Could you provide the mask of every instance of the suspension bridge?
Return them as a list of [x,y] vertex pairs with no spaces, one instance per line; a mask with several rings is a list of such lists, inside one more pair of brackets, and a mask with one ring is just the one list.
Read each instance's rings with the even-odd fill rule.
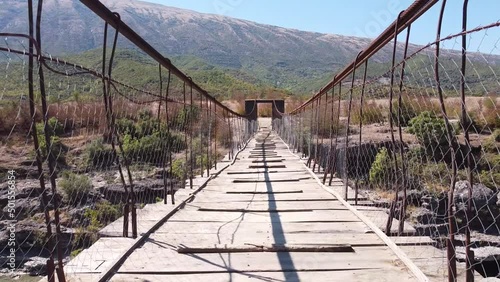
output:
[[[468,28],[468,0],[463,1],[463,11],[454,11],[453,17],[462,19],[461,30],[445,37],[441,36],[446,0],[416,0],[348,64],[335,73],[332,80],[307,100],[292,107],[290,99],[246,99],[240,113],[215,98],[148,43],[115,12],[96,0],[79,0],[103,26],[99,63],[88,67],[44,53],[43,29],[44,1],[27,1],[28,33],[1,32],[4,41],[0,46],[0,68],[5,70],[0,91],[0,121],[2,173],[9,179],[1,194],[1,226],[15,226],[14,231],[0,232],[1,262],[9,275],[43,276],[43,281],[471,281],[500,276],[500,229],[497,222],[500,215],[500,201],[498,195],[500,140],[500,94],[498,37],[488,52],[470,52],[467,42],[477,40],[480,45],[497,35],[500,21]],[[436,32],[424,46],[411,45],[411,28],[433,9],[439,10]],[[140,67],[152,77],[144,84],[122,74],[128,66],[122,47],[141,53]],[[271,104],[273,116],[266,118],[258,116],[260,104]]]

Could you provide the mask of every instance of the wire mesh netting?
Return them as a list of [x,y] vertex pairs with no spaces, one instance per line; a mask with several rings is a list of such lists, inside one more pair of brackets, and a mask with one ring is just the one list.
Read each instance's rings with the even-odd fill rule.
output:
[[[0,185],[0,238],[2,270],[10,274],[46,275],[50,281],[64,281],[74,273],[85,273],[84,279],[109,278],[96,269],[112,267],[103,263],[107,257],[125,257],[127,248],[140,245],[136,239],[156,228],[213,175],[230,163],[256,130],[255,123],[220,103],[153,49],[129,33],[117,14],[105,20],[96,15],[87,21],[101,22],[102,29],[95,33],[103,48],[62,59],[46,54],[40,31],[43,1],[38,1],[38,13],[28,0],[30,33],[0,33],[0,177],[5,180]],[[465,0],[462,29],[446,37],[430,35],[428,46],[412,45],[411,26],[422,21],[426,6],[404,13],[371,45],[359,54],[353,63],[337,74],[332,82],[304,104],[287,114],[279,112],[274,104],[272,108],[273,128],[323,181],[347,200],[384,231],[428,276],[439,280],[499,276],[500,243],[498,184],[500,180],[500,78],[499,22],[485,23],[478,27],[467,27],[467,4]],[[446,9],[446,1],[428,1],[430,6],[440,2],[442,11]],[[440,15],[437,25],[453,19]],[[131,264],[146,258],[130,256]],[[155,253],[151,249],[148,259],[155,259]]]
[[[254,123],[221,104],[163,58],[153,58],[131,41],[120,34],[120,25],[114,28],[96,16],[93,20],[102,22],[103,29],[99,35],[103,48],[71,57],[72,63],[45,53],[39,35],[3,33],[0,45],[0,151],[2,183],[0,197],[3,211],[0,215],[1,237],[1,261],[3,269],[9,274],[29,273],[33,275],[47,275],[50,281],[63,281],[74,271],[92,272],[96,266],[82,264],[86,256],[106,257],[111,254],[98,251],[114,249],[105,237],[123,237],[131,243],[154,226],[155,222],[141,219],[154,212],[156,221],[167,215],[214,174],[234,159],[235,153],[244,146],[254,130]],[[36,23],[29,19],[29,25],[39,28],[44,2],[39,1]],[[32,15],[35,8],[29,0],[27,9]],[[79,253],[82,260],[74,259]]]
[[[336,75],[332,82],[301,106],[273,123],[276,129],[293,150],[302,156],[309,167],[319,175],[325,185],[329,185],[374,222],[430,277],[440,280],[471,279],[489,276],[499,276],[500,250],[498,246],[500,231],[498,223],[500,212],[498,194],[500,171],[500,118],[499,41],[498,36],[499,22],[485,23],[478,27],[467,27],[467,0],[464,5],[464,26],[454,34],[441,38],[439,28],[437,37],[429,37],[430,44],[422,47],[409,44],[412,39],[411,27],[419,22],[396,21],[386,30],[390,40],[372,45],[361,52],[353,63]],[[456,14],[452,17],[440,16],[438,23],[455,19]],[[392,59],[380,60],[387,51],[392,52]],[[447,5],[441,0],[440,9],[445,10]],[[399,38],[393,31],[401,31]]]

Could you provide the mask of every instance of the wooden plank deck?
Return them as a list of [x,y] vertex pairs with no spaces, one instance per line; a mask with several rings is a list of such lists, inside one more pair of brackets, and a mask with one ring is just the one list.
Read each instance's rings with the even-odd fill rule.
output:
[[[66,272],[71,281],[98,281],[107,270],[113,272],[112,281],[418,281],[417,277],[393,250],[341,201],[321,187],[304,166],[300,159],[289,152],[285,144],[277,137],[264,128],[238,156],[238,160],[213,179],[167,221],[151,234],[137,247],[137,240],[124,238],[103,238],[70,262]],[[146,206],[138,220],[142,233],[172,209],[160,203]],[[274,155],[280,155],[279,162],[271,162],[269,166],[280,165],[285,167],[269,168],[266,163],[257,163],[263,166],[257,169],[249,169],[257,158],[252,158],[257,152],[260,160],[264,160],[267,152],[276,152],[271,159],[275,160]],[[121,223],[118,221],[101,231],[108,236],[116,236],[119,232]],[[412,245],[416,242],[431,248],[429,239],[420,237],[413,240],[400,240],[405,245]],[[122,263],[115,263],[127,250],[133,250]],[[317,246],[317,250],[304,252],[304,247]],[[284,246],[292,246],[288,251],[277,251]],[[266,251],[259,252],[254,248],[265,246]],[[184,247],[182,254],[177,251],[179,247]],[[235,179],[248,181],[234,183]],[[185,192],[182,197],[186,198],[190,194]],[[250,248],[249,252],[241,252],[246,248]],[[92,255],[97,251],[102,255]],[[185,252],[190,248],[196,251]]]

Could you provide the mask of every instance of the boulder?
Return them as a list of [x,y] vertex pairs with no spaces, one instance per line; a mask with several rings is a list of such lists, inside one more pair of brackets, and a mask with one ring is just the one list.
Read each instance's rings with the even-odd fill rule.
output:
[[[422,204],[422,199],[423,197],[428,195],[428,193],[427,192],[423,190],[411,189],[412,190],[407,190],[407,196],[406,201],[407,205],[421,206]],[[403,191],[398,192],[398,196],[399,200],[402,200],[403,196]]]
[[424,225],[431,224],[436,222],[436,217],[435,213],[427,209],[423,208],[417,208],[413,214],[412,212],[411,218],[418,223]]
[[[472,196],[472,205],[474,210],[479,210],[487,206],[493,205],[496,206],[498,199],[497,193],[492,190],[484,185],[480,183],[473,185]],[[454,200],[456,204],[458,210],[465,209],[469,198],[469,186],[467,181],[457,181],[455,185],[454,196]]]
[[[46,238],[46,228],[44,224],[39,223],[29,220],[24,220],[16,223],[16,247],[20,247],[25,249],[29,249],[33,247],[43,247],[45,244]],[[5,246],[10,234],[8,230],[2,230],[0,233],[0,246]]]
[[[33,215],[36,213],[41,211],[40,202],[37,198],[22,198],[20,199],[16,199],[14,203],[15,203],[15,213],[11,213],[8,206],[4,206],[2,210],[3,215],[2,215],[4,219],[17,220],[21,220]],[[12,215],[14,216],[12,219]]]
[[28,261],[24,263],[23,268],[25,272],[29,273],[29,275],[34,276],[45,275],[47,270],[47,258],[39,257],[30,257]]

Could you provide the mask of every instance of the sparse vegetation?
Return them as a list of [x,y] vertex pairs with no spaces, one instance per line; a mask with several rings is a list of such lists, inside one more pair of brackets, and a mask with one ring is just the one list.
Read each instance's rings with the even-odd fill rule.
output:
[[[415,118],[420,112],[419,106],[421,105],[416,102],[414,102],[407,96],[403,96],[401,100],[401,109],[400,109],[398,101],[393,101],[393,108],[392,119],[396,125],[400,124],[402,126],[407,126],[411,119]],[[401,115],[398,114],[401,110]]]
[[71,252],[70,256],[71,258],[75,258],[77,256],[84,250],[80,248],[79,248],[77,249],[76,249],[72,251]]
[[[362,124],[365,125],[379,123],[383,123],[385,120],[384,112],[382,107],[377,105],[373,100],[363,104],[363,109]],[[358,104],[354,104],[351,111],[351,124],[359,124],[361,118],[360,105]]]
[[41,155],[42,159],[47,159],[49,152],[56,161],[61,163],[65,163],[65,155],[68,149],[62,142],[59,136],[64,133],[63,126],[57,119],[53,117],[47,121],[47,129],[50,140],[50,148],[47,148],[47,145],[44,130],[44,123],[36,123],[36,130],[39,144],[39,148]]
[[88,167],[93,168],[101,169],[110,166],[114,163],[115,159],[115,153],[110,145],[104,144],[103,138],[99,138],[94,140],[86,146],[84,153],[85,162]]
[[119,205],[113,205],[106,201],[102,201],[97,203],[93,206],[95,207],[86,209],[85,213],[85,217],[89,220],[89,225],[88,229],[91,230],[97,230],[97,231],[101,228],[114,221],[121,216],[121,210]]
[[373,162],[369,172],[369,179],[372,184],[379,188],[385,189],[389,189],[388,184],[393,182],[395,179],[394,167],[394,163],[386,147],[381,148],[376,156],[375,161]]
[[483,100],[482,105],[483,109],[482,110],[483,119],[479,119],[480,123],[480,125],[490,130],[491,131],[493,131],[500,128],[500,113],[499,115],[500,107],[500,102],[493,97],[487,97],[487,98]]
[[69,205],[76,206],[85,203],[86,200],[89,194],[92,190],[92,184],[89,177],[85,175],[79,175],[71,172],[65,171],[62,176],[62,178],[59,182],[59,186],[64,193],[65,198]]

